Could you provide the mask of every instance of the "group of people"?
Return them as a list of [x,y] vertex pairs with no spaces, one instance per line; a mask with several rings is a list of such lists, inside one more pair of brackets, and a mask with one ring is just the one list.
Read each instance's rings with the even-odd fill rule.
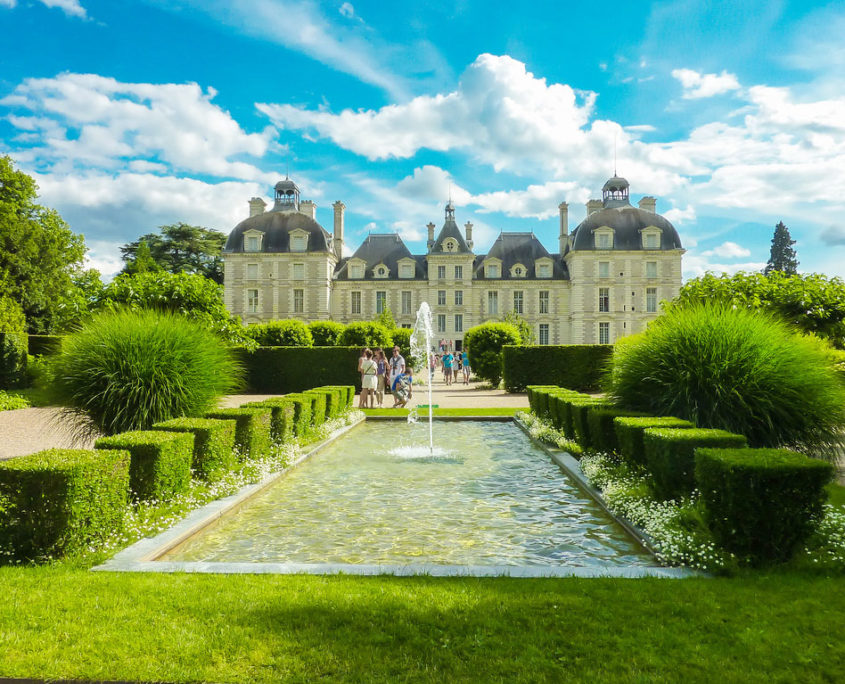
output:
[[382,409],[385,394],[390,393],[394,398],[393,408],[403,408],[412,397],[413,387],[413,380],[412,369],[407,364],[401,354],[398,346],[394,346],[391,357],[387,358],[383,350],[379,348],[372,350],[368,348],[363,348],[358,363],[358,370],[361,374],[362,388],[359,400],[359,408],[366,408],[369,399],[369,408],[374,408],[376,401]]
[[430,354],[429,361],[429,367],[431,378],[433,381],[436,368],[440,366],[446,386],[463,379],[463,384],[468,385],[471,371],[467,352],[452,351],[441,347],[441,354],[434,353]]

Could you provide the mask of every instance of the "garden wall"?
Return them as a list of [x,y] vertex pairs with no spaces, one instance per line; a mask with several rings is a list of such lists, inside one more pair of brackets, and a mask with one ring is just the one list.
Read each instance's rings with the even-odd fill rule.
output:
[[509,392],[523,392],[528,385],[552,385],[580,391],[595,391],[599,389],[601,375],[613,354],[613,347],[609,345],[560,345],[512,346],[508,345],[503,347],[503,374],[505,389]]
[[240,355],[246,371],[247,392],[263,394],[282,394],[301,391],[323,385],[355,385],[356,391],[360,389],[360,375],[356,369],[361,348],[355,347],[259,347],[254,352],[242,351]]

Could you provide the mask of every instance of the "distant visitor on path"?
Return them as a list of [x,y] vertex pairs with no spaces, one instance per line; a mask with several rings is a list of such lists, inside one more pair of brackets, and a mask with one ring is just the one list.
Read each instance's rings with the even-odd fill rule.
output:
[[468,354],[465,350],[461,353],[462,365],[462,370],[464,383],[462,384],[469,385],[470,369]]
[[445,382],[447,386],[452,384],[453,365],[454,359],[453,355],[451,351],[447,351],[443,356],[443,360],[444,374]]

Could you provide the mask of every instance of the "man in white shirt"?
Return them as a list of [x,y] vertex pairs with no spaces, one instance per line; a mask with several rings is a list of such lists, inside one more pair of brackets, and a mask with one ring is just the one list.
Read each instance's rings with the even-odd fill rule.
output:
[[405,359],[400,354],[400,350],[398,346],[394,346],[392,356],[389,361],[390,365],[390,387],[392,387],[394,381],[399,375],[404,373],[406,368]]

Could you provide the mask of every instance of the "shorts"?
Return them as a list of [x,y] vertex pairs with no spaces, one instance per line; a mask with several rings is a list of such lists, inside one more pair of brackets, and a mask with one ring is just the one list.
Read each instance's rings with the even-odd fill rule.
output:
[[446,367],[444,371],[446,376],[450,376],[452,373],[452,368],[450,367]]
[[386,385],[386,381],[385,376],[386,375],[382,374],[377,376],[378,380],[377,381],[377,391],[381,393],[385,391]]
[[376,375],[364,375],[362,379],[362,389],[375,390],[376,388]]

